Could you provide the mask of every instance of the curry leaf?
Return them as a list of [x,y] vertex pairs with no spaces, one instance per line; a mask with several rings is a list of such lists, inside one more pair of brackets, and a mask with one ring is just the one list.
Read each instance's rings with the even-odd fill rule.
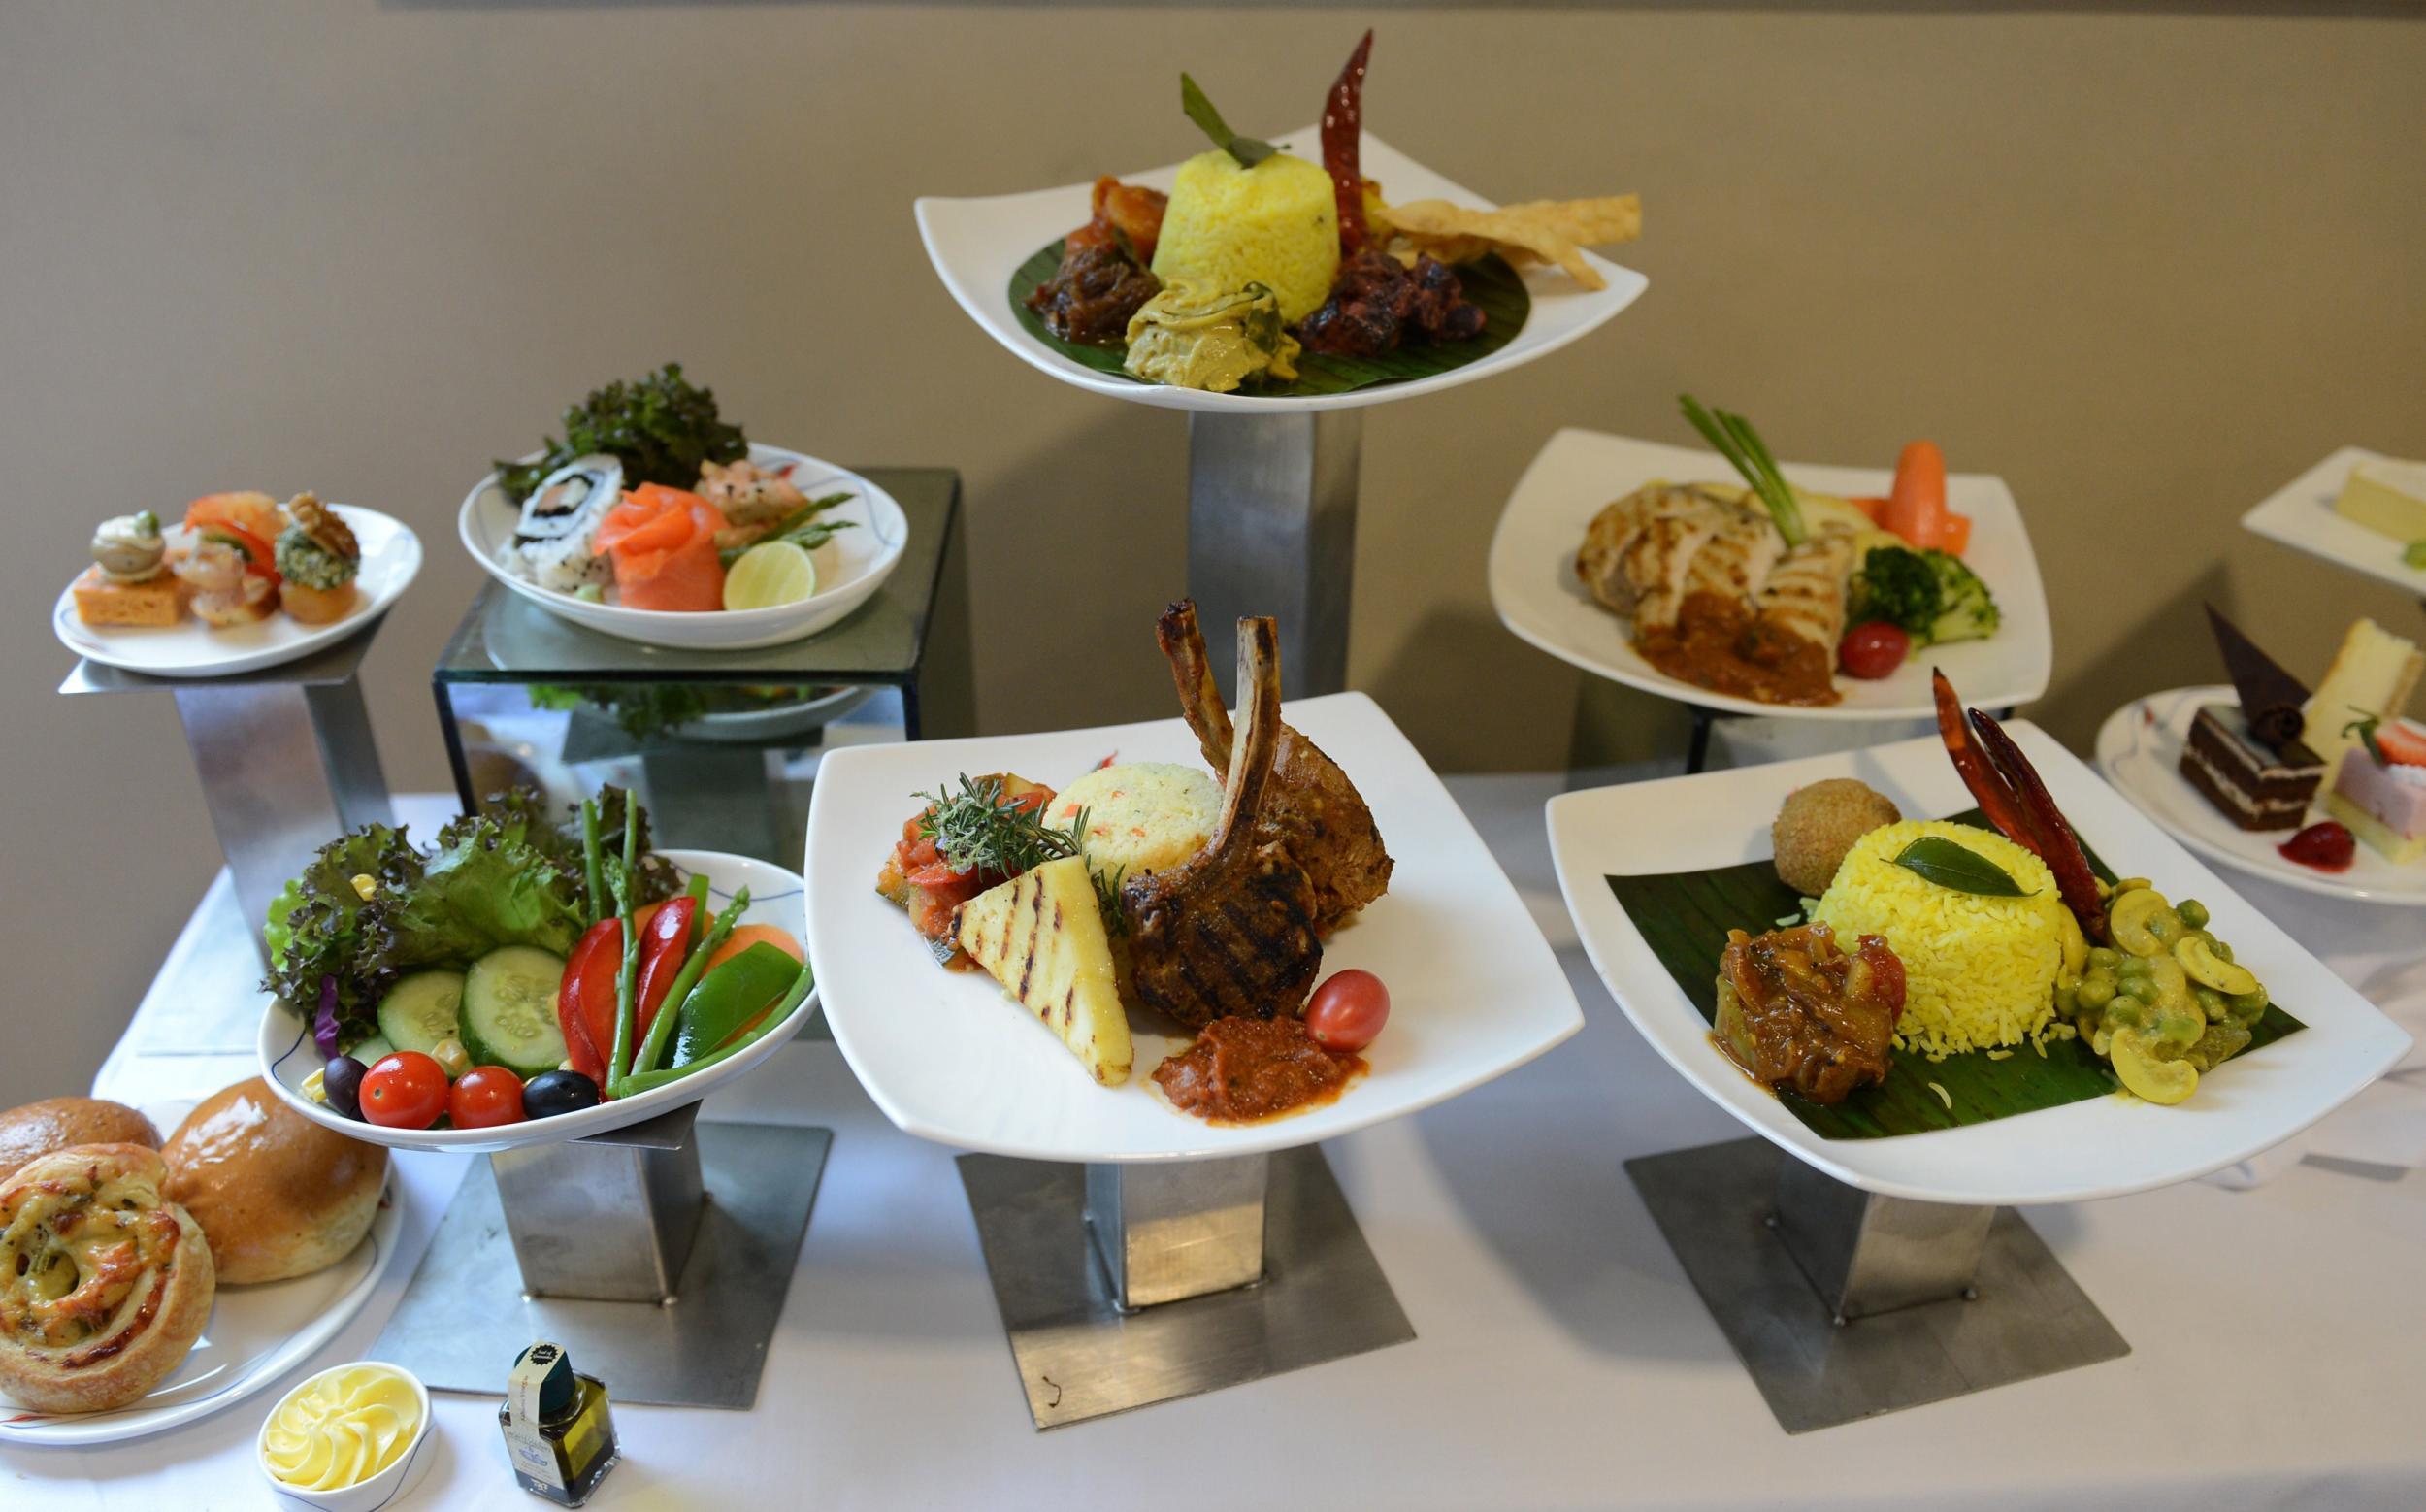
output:
[[1249,168],[1273,155],[1278,150],[1271,143],[1235,134],[1192,77],[1183,72],[1181,76],[1181,98],[1184,112],[1218,147],[1227,151],[1244,168]]
[[1974,851],[1941,836],[1922,836],[1911,841],[1894,859],[1895,864],[1935,884],[1978,896],[1996,897],[2030,897],[2005,870]]

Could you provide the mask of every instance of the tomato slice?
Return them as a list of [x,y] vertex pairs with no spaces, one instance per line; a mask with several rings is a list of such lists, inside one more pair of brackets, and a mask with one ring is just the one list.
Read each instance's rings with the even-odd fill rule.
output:
[[611,1054],[615,1027],[617,985],[622,954],[620,919],[610,917],[592,927],[569,963],[568,973],[578,978],[575,984],[579,1015],[592,1053],[603,1074],[593,1077],[603,1088],[606,1058]]
[[[595,1082],[604,1082],[604,1059],[592,1041],[582,992],[595,959],[609,942],[619,937],[619,921],[609,918],[595,925],[581,937],[568,962],[560,989],[558,1007],[559,1026],[574,1069]],[[613,979],[608,975],[606,991],[613,993]]]
[[638,1009],[635,1046],[647,1033],[688,953],[697,902],[687,894],[674,898],[656,910],[642,928],[640,964],[637,990]]

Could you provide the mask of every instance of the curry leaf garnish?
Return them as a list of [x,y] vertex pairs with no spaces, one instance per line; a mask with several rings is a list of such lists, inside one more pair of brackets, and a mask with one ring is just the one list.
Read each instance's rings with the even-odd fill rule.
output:
[[1270,143],[1234,133],[1191,76],[1183,72],[1181,76],[1181,99],[1184,112],[1217,146],[1228,152],[1244,168],[1251,168],[1279,150]]
[[1940,836],[1919,836],[1893,858],[1895,864],[1935,884],[1973,895],[1990,897],[2024,897],[2032,895],[2019,887],[2008,871],[1971,849]]

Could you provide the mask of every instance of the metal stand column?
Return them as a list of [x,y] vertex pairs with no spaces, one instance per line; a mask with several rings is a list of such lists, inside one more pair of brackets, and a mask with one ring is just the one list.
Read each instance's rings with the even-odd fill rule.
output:
[[1188,589],[1197,603],[1212,668],[1226,699],[1236,700],[1234,623],[1241,616],[1271,615],[1278,620],[1285,700],[1341,691],[1346,687],[1361,411],[1352,409],[1302,414],[1191,414]]

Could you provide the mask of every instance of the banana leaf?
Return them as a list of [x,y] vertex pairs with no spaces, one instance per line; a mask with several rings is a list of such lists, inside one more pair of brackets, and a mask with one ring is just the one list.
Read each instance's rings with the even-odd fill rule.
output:
[[[1788,1090],[1779,1093],[1782,1102],[1814,1132],[1827,1138],[1873,1138],[1966,1126],[2108,1095],[2119,1085],[2105,1063],[2081,1039],[2049,1040],[2043,1057],[2027,1043],[1993,1061],[1986,1052],[1969,1052],[1938,1061],[1899,1048],[1885,1083],[1857,1090],[1833,1106],[1816,1103]],[[1758,935],[1801,914],[1800,898],[1765,860],[1701,871],[1606,877],[1614,894],[1661,963],[1705,1020],[1716,1022],[1718,964],[1731,927]],[[2247,1055],[2304,1027],[2298,1019],[2271,1003],[2241,1054]],[[1978,824],[1977,810],[1952,816],[1957,822]],[[2111,881],[2112,873],[2092,855],[2092,866]],[[1714,1043],[1710,1055],[1724,1055]]]
[[[1402,382],[1430,377],[1468,365],[1505,346],[1521,332],[1529,313],[1529,294],[1521,277],[1505,261],[1494,255],[1457,268],[1465,298],[1485,311],[1486,324],[1481,336],[1462,342],[1407,345],[1391,353],[1371,359],[1307,352],[1296,360],[1300,377],[1294,382],[1248,386],[1240,392],[1263,398],[1333,395],[1382,383]],[[1033,338],[1088,368],[1133,382],[1143,382],[1125,371],[1125,349],[1062,341],[1025,305],[1030,293],[1052,277],[1060,263],[1063,244],[1058,240],[1034,253],[1014,272],[1007,292],[1015,317]]]

